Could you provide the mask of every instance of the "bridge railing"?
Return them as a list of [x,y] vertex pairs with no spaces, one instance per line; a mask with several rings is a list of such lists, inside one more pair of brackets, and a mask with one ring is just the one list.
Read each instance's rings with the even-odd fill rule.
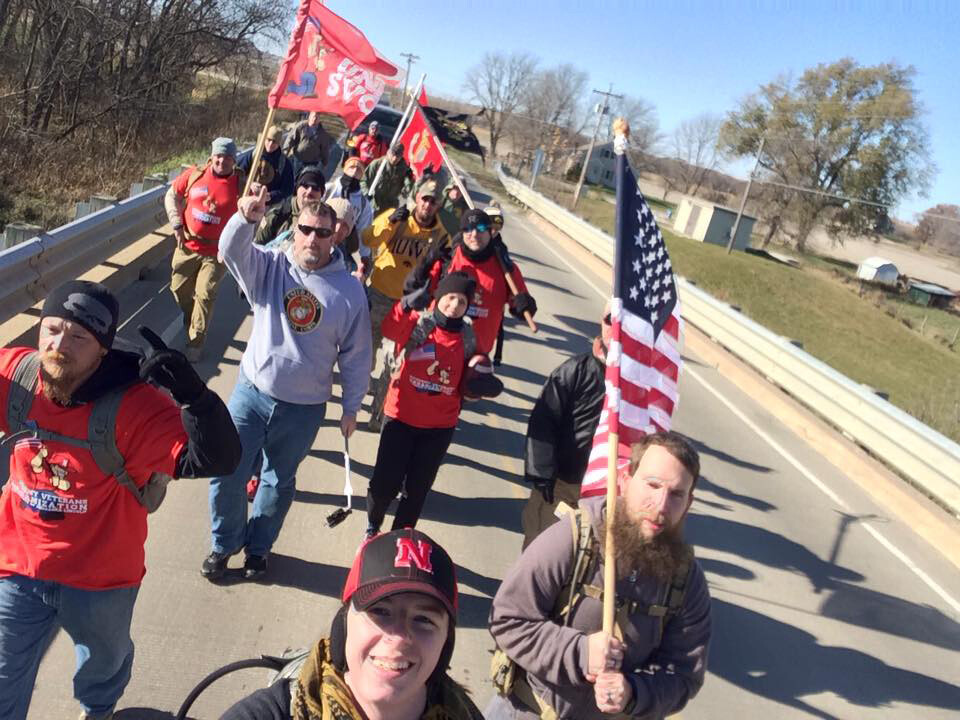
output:
[[[728,304],[718,300],[680,277],[678,283],[684,319],[724,346],[896,470],[960,517],[960,446],[956,443],[799,348],[791,342],[753,321]],[[602,260],[612,265],[614,253],[613,238],[510,176],[498,165],[498,176],[506,191],[518,201],[548,221]]]

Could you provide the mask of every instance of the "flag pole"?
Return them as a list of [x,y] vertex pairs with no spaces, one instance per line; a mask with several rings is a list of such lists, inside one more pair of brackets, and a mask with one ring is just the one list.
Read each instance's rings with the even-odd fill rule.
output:
[[[426,73],[423,73],[405,110],[391,140],[390,147],[394,146],[405,128],[408,121],[412,115],[414,104],[418,98],[425,79]],[[385,163],[380,163],[377,172],[371,185],[367,193],[368,197],[372,198],[384,171]]]
[[[448,169],[454,182],[460,191],[470,209],[475,209],[476,206],[448,156],[444,147],[430,124],[429,119],[425,118],[428,126],[433,134],[445,165]],[[519,290],[512,276],[505,266],[498,253],[494,253],[497,259],[507,285],[512,295],[519,295]],[[538,333],[538,328],[529,311],[524,311],[523,315],[530,330],[534,333]]]
[[264,126],[262,131],[258,138],[250,167],[250,171],[247,175],[242,195],[243,196],[247,195],[254,176],[258,168],[259,162],[261,158],[267,132],[272,124],[275,111],[275,107],[269,107]]
[[[616,600],[616,549],[613,528],[616,509],[619,450],[619,390],[616,388],[616,405],[611,400],[608,421],[615,411],[616,426],[611,428],[608,437],[608,465],[606,495],[606,525],[604,549],[604,571],[602,629],[604,633],[612,635],[614,631]],[[614,152],[621,156],[625,153],[627,141],[629,137],[629,126],[623,118],[618,118],[614,123],[613,128],[615,137]],[[611,304],[612,326],[619,331],[622,314],[622,304],[619,299],[616,275],[617,261],[621,259],[616,257],[614,265],[614,299]],[[622,178],[618,179],[617,202],[623,202],[620,186]],[[616,247],[620,248],[619,227],[617,229]],[[619,157],[617,163],[623,162],[625,158]],[[615,335],[614,339],[619,343],[619,338]]]

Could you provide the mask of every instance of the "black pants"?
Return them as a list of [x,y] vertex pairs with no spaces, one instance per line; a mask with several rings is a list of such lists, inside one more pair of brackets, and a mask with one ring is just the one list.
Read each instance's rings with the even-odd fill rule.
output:
[[393,418],[385,417],[382,429],[375,467],[368,487],[367,502],[368,527],[379,530],[390,503],[403,486],[407,494],[398,503],[392,530],[415,526],[419,518],[428,492],[432,486],[452,438],[455,428],[424,429],[411,426]]

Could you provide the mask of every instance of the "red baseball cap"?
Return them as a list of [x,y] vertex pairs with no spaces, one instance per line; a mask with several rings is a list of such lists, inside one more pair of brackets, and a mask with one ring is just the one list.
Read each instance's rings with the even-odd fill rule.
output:
[[455,565],[445,550],[427,535],[412,528],[408,528],[379,535],[365,542],[358,551],[343,590],[342,601],[346,603],[352,600],[358,610],[365,610],[377,601],[398,593],[415,592],[433,597],[442,603],[448,612],[452,622],[456,623],[458,599]]

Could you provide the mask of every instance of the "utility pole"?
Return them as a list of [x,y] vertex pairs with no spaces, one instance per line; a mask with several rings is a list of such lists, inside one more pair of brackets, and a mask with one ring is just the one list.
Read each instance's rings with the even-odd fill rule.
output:
[[598,118],[594,133],[589,144],[588,148],[578,183],[575,190],[571,208],[575,208],[581,194],[587,170],[595,143],[604,117],[608,112],[608,100],[611,98],[623,99],[623,95],[617,95],[612,93],[613,84],[611,83],[607,92],[594,89],[592,92],[604,96],[604,100],[598,112]]
[[402,103],[406,104],[406,94],[409,75],[412,63],[416,62],[420,57],[410,53],[400,53],[400,56],[406,58],[407,62],[407,67],[404,82],[402,97]]
[[749,176],[738,212],[731,233],[727,246],[727,255],[731,252],[733,247],[741,220],[749,194],[753,180],[759,165],[765,142],[765,136],[761,136],[760,143],[754,167]]

